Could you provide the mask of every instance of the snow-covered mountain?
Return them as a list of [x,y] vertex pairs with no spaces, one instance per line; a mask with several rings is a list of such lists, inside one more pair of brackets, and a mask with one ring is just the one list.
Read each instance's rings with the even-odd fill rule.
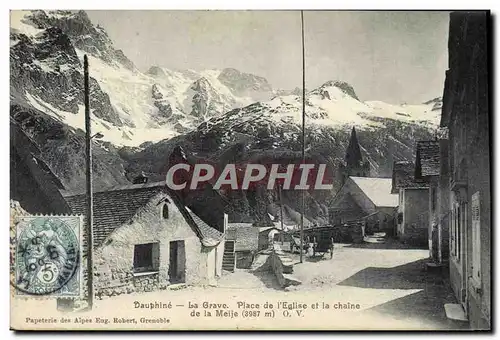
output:
[[83,55],[88,54],[91,80],[91,104],[93,115],[93,130],[101,132],[105,140],[117,145],[137,146],[144,142],[153,142],[168,138],[193,129],[201,122],[235,108],[244,106],[264,97],[271,98],[273,90],[264,78],[239,72],[233,69],[198,71],[189,70],[177,71],[154,66],[143,74],[121,51],[116,49],[104,29],[93,25],[85,12],[53,11],[12,11],[11,16],[11,35],[10,39],[12,100],[35,108],[74,128],[84,129],[83,102]]
[[[354,126],[361,130],[372,130],[385,127],[387,123],[394,121],[427,127],[431,130],[437,127],[440,117],[440,110],[435,108],[440,99],[417,105],[393,105],[378,101],[363,102],[358,99],[351,85],[341,81],[329,81],[318,88],[306,94],[306,125],[313,129],[336,128],[340,130]],[[272,100],[265,102],[257,102],[245,107],[232,110],[224,115],[215,117],[200,125],[199,130],[207,129],[215,125],[223,124],[228,129],[244,124],[253,126],[257,129],[263,126],[269,126],[275,129],[279,127],[292,127],[300,128],[302,121],[302,97],[295,95],[275,96]]]
[[[12,100],[37,109],[74,128],[84,129],[82,62],[84,53],[89,56],[91,83],[91,103],[93,115],[93,130],[101,132],[106,140],[118,146],[137,146],[145,142],[155,142],[194,130],[199,124],[214,118],[224,120],[224,113],[240,107],[244,119],[270,123],[299,122],[301,118],[301,92],[299,88],[289,91],[274,91],[265,78],[231,69],[198,71],[190,70],[177,71],[154,66],[144,73],[138,70],[121,50],[117,50],[104,29],[93,25],[85,12],[53,11],[12,11],[11,16],[11,80]],[[399,121],[434,124],[439,111],[433,111],[428,107],[435,102],[418,105],[395,106],[381,102],[363,102],[358,99],[353,89],[349,84],[339,81],[331,81],[307,93],[306,110],[310,123],[320,127],[349,124],[375,128],[382,123],[372,119],[377,117],[395,119]],[[255,111],[256,105],[260,108],[256,118],[246,111]]]

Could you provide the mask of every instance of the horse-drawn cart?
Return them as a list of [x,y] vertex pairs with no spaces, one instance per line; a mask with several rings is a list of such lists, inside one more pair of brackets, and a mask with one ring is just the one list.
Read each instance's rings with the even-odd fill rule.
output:
[[305,235],[309,238],[309,241],[312,245],[313,252],[313,256],[318,256],[322,257],[329,252],[331,258],[333,257],[334,241],[334,231],[332,227],[324,226],[326,227],[317,227],[308,229],[304,231]]
[[[312,248],[314,257],[319,256],[323,256],[329,252],[331,258],[333,257],[334,241],[335,230],[330,226],[324,226],[322,227],[316,227],[308,228],[304,230],[304,235],[303,250],[307,251],[311,246]],[[292,236],[293,241],[294,245],[294,249],[299,250],[300,248],[300,232],[295,232]]]

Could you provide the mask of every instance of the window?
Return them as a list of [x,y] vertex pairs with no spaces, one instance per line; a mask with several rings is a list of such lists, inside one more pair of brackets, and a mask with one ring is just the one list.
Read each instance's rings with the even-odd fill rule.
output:
[[463,229],[462,222],[462,212],[460,204],[457,204],[457,212],[456,217],[457,215],[456,230],[456,236],[457,234],[456,241],[457,239],[456,246],[457,251],[456,254],[457,258],[460,262],[461,250],[461,234]]
[[134,246],[134,272],[138,272],[157,271],[159,268],[159,243],[150,243],[146,244],[139,244]]
[[466,231],[467,215],[466,216],[467,208],[467,203],[462,202],[462,203],[455,202],[453,205],[452,214],[452,225],[451,236],[452,244],[451,246],[452,254],[455,258],[457,262],[461,262],[462,248],[462,233]]
[[456,212],[455,211],[455,204],[453,204],[451,210],[451,215],[450,224],[451,222],[450,229],[450,252],[453,257],[457,256],[456,255],[456,242],[455,244],[456,239],[456,235],[455,222],[456,222],[455,217]]
[[431,210],[433,213],[436,209],[437,193],[436,187],[435,189],[434,187],[430,189],[431,199]]
[[472,222],[472,278],[478,285],[481,281],[481,263],[480,259],[481,251],[480,225],[480,196],[479,192],[474,193],[471,199]]
[[165,202],[165,204],[163,204],[162,209],[162,216],[164,219],[168,219],[169,217],[169,213],[168,206]]

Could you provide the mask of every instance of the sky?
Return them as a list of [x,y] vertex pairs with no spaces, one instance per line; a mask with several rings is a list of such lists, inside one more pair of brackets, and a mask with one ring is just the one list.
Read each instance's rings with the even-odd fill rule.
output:
[[[390,12],[306,11],[304,15],[306,62],[306,89],[314,89],[329,80],[342,80],[351,84],[361,100],[379,100],[391,103],[420,103],[442,95],[447,60],[448,12]],[[116,48],[121,49],[143,72],[153,65],[174,69],[189,69],[199,70],[232,67],[241,71],[265,77],[275,89],[291,89],[302,86],[301,27],[300,11],[87,11],[91,20],[106,29]]]

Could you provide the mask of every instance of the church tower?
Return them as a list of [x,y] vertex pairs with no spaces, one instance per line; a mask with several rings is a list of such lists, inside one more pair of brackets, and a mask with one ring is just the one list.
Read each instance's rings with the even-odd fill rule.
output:
[[361,151],[357,137],[355,128],[353,126],[351,133],[349,144],[347,148],[344,163],[340,167],[341,176],[342,180],[342,185],[345,183],[349,176],[362,177],[370,177],[370,166],[369,162],[363,162]]

